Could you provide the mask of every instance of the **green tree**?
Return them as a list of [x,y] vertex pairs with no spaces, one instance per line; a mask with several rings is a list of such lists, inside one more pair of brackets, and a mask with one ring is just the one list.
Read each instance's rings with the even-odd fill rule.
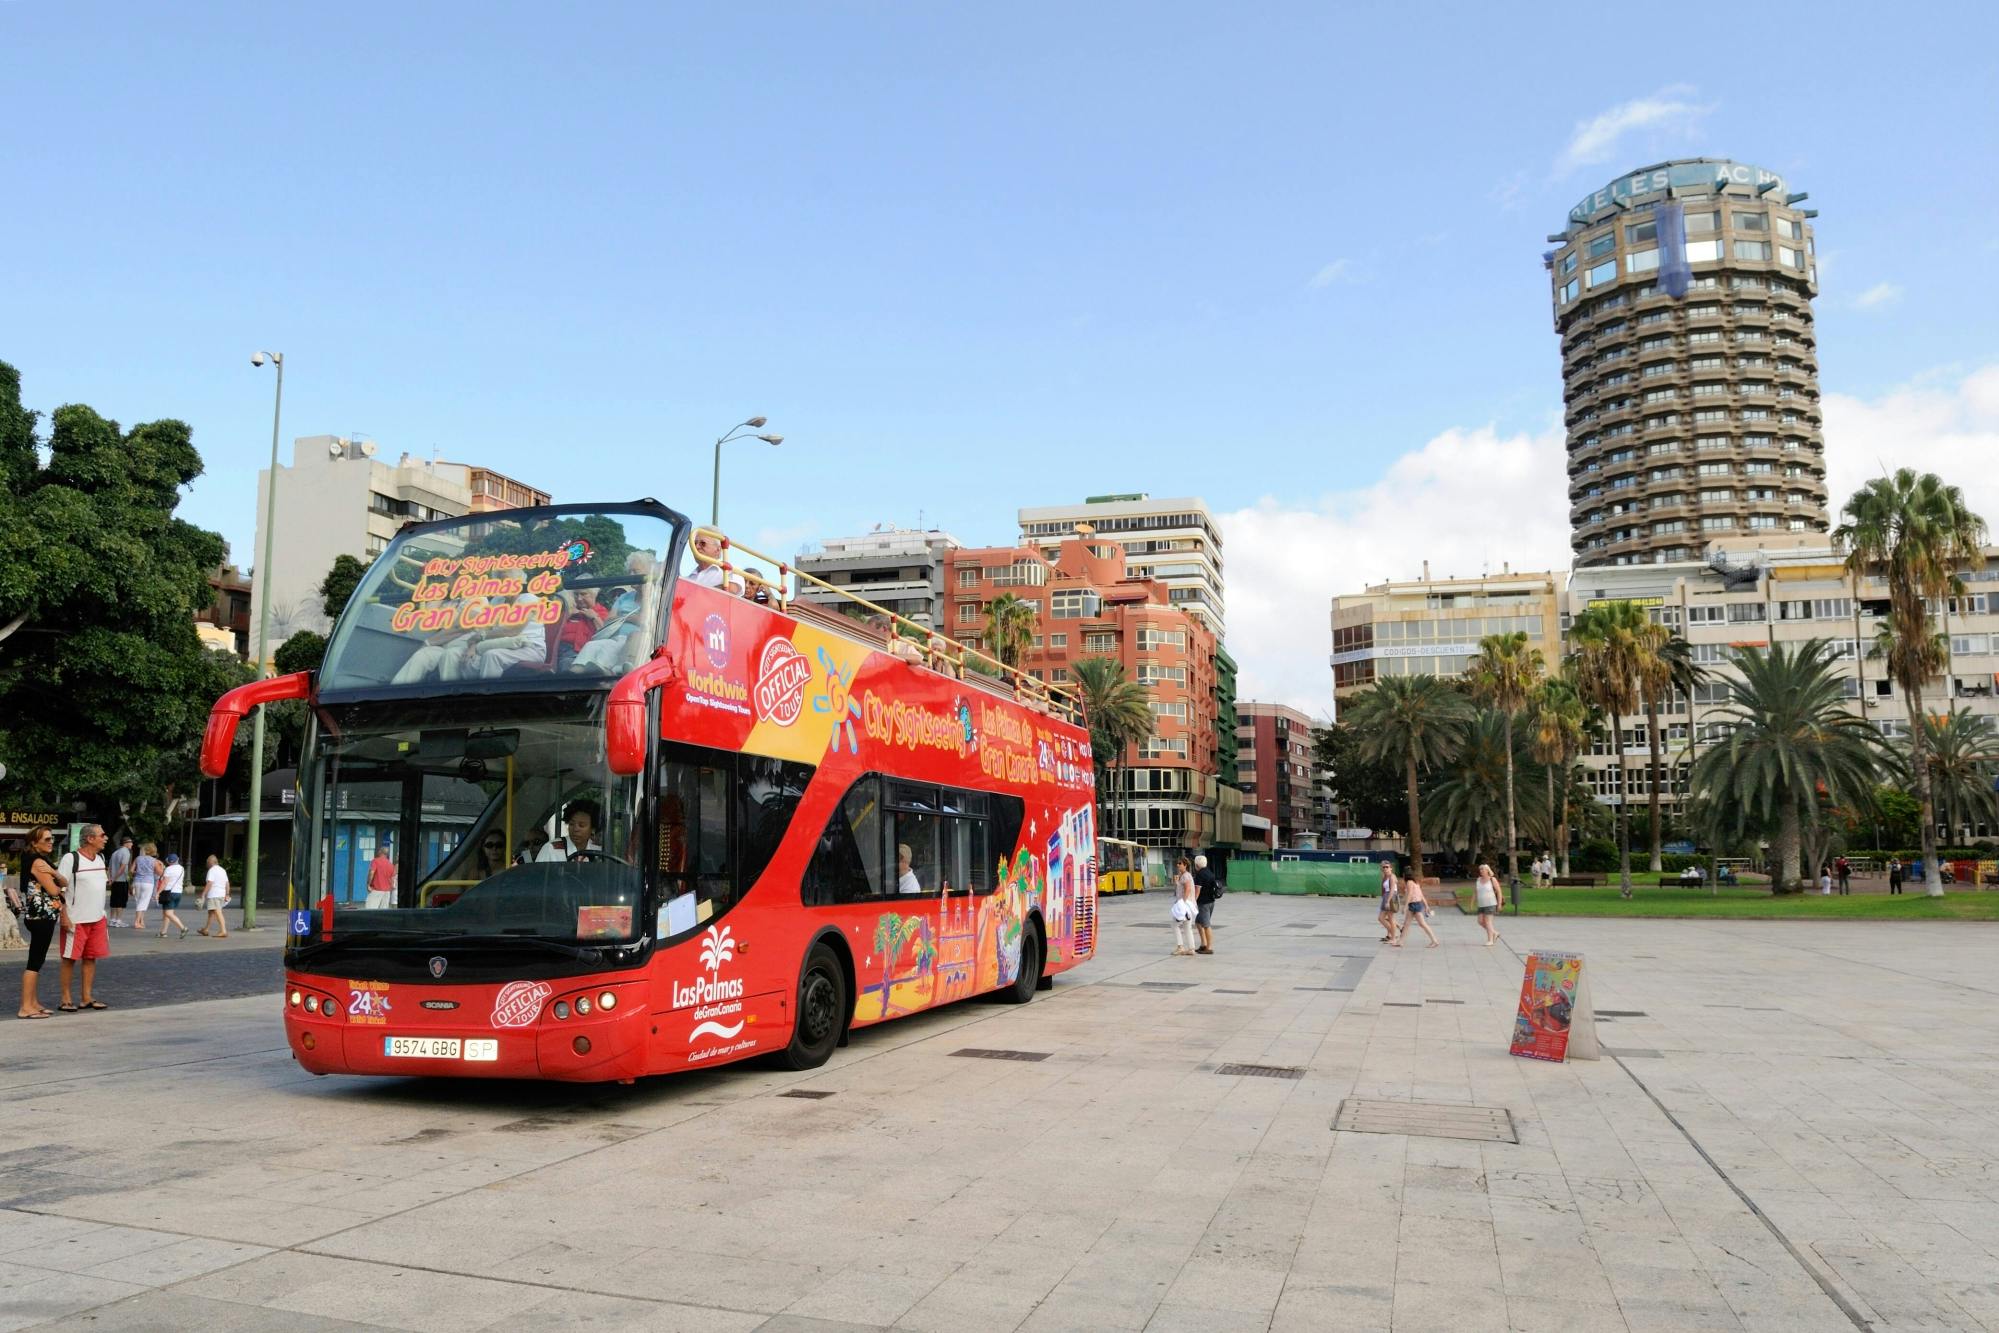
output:
[[1405,814],[1401,774],[1391,764],[1362,757],[1363,741],[1351,725],[1339,723],[1314,729],[1313,754],[1317,782],[1333,790],[1337,803],[1357,825],[1379,831],[1392,828]]
[[1908,716],[1910,775],[1922,813],[1920,834],[1929,896],[1944,895],[1936,852],[1935,814],[1923,722],[1922,685],[1941,669],[1930,628],[1929,607],[1959,586],[1958,570],[1982,565],[1986,523],[1970,509],[1959,489],[1934,475],[1905,468],[1867,482],[1842,506],[1842,522],[1832,535],[1836,544],[1847,552],[1847,568],[1856,578],[1863,573],[1876,573],[1887,583],[1897,643],[1888,655],[1887,672],[1901,688]]
[[1928,733],[1925,739],[1933,796],[1940,808],[1950,841],[1957,844],[1963,824],[1999,822],[1999,801],[1995,801],[1994,776],[1999,767],[1999,733],[1990,717],[1957,707],[1944,717],[1926,716],[1922,722]]
[[1545,673],[1541,650],[1529,647],[1527,633],[1516,631],[1485,636],[1465,672],[1474,697],[1499,715],[1503,723],[1505,777],[1506,857],[1509,882],[1517,879],[1518,822],[1516,818],[1514,720],[1527,706]]
[[1920,838],[1921,807],[1914,797],[1897,785],[1880,785],[1872,793],[1871,808],[1873,817],[1878,823],[1880,844],[1887,849],[1902,849],[1914,846]]
[[52,414],[44,464],[36,431],[38,416],[22,407],[18,372],[0,363],[0,472],[9,484],[0,498],[0,757],[10,770],[8,793],[20,802],[64,806],[80,800],[106,823],[161,811],[192,789],[192,764],[181,770],[179,756],[193,757],[221,672],[196,636],[192,613],[212,600],[207,576],[223,561],[223,539],[174,516],[183,488],[203,471],[186,424],[165,419],[124,430],[83,405],[62,406]]
[[1619,852],[1620,895],[1628,899],[1632,894],[1628,803],[1622,718],[1637,711],[1650,660],[1664,631],[1651,623],[1647,610],[1628,600],[1594,603],[1575,617],[1571,630],[1570,673],[1583,699],[1610,716],[1616,762],[1616,812]]
[[1398,765],[1403,771],[1408,821],[1407,825],[1412,874],[1423,877],[1419,772],[1449,760],[1456,752],[1471,712],[1467,700],[1451,683],[1432,675],[1386,676],[1351,700],[1349,722],[1361,736],[1363,758]]
[[1150,706],[1150,690],[1128,678],[1122,663],[1107,657],[1092,657],[1079,660],[1074,667],[1076,685],[1089,726],[1098,805],[1107,810],[1111,808],[1110,794],[1116,790],[1116,776],[1130,746],[1152,735],[1155,725]]
[[322,609],[329,623],[336,621],[351,599],[356,589],[366,573],[368,566],[357,557],[345,553],[338,555],[319,586]]
[[1011,593],[1002,593],[985,606],[987,620],[982,636],[985,651],[1005,665],[1017,669],[1024,664],[1031,650],[1036,620],[1034,609]]
[[[1543,766],[1547,803],[1547,823],[1554,831],[1554,845],[1560,857],[1560,873],[1569,874],[1569,785],[1567,777],[1586,742],[1590,723],[1589,709],[1566,674],[1557,674],[1543,680],[1529,706],[1529,724],[1532,729],[1531,750],[1537,762]],[[1561,787],[1561,801],[1557,801],[1558,780]]]
[[1531,781],[1540,765],[1524,749],[1525,736],[1515,739],[1510,717],[1497,708],[1479,709],[1465,728],[1462,741],[1448,765],[1439,770],[1425,793],[1424,804],[1430,814],[1433,833],[1448,845],[1464,847],[1482,858],[1501,835],[1511,838],[1514,830],[1523,828],[1531,836],[1548,837],[1548,830],[1537,811],[1518,823],[1508,796],[1516,772],[1524,772]]
[[1730,729],[1726,738],[1703,753],[1692,768],[1690,788],[1702,811],[1701,827],[1726,842],[1759,835],[1772,837],[1776,860],[1775,886],[1797,879],[1806,821],[1817,818],[1822,800],[1832,806],[1868,800],[1881,772],[1878,729],[1849,712],[1831,650],[1824,640],[1814,639],[1794,646],[1779,642],[1766,649],[1744,648],[1735,661],[1741,678],[1730,682],[1731,703],[1715,716]]
[[1650,872],[1662,871],[1662,825],[1661,810],[1663,730],[1659,719],[1661,699],[1675,692],[1691,699],[1696,688],[1707,679],[1708,672],[1694,661],[1691,644],[1683,637],[1660,628],[1646,638],[1651,651],[1641,664],[1644,709],[1648,725]]
[[327,638],[313,631],[301,631],[288,637],[272,656],[277,674],[283,674],[316,670],[322,662],[327,646]]

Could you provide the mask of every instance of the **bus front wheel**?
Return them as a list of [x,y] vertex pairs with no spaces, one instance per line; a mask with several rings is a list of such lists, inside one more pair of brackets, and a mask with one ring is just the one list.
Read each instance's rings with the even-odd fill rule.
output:
[[1013,984],[995,993],[998,1002],[1010,1004],[1024,1004],[1030,1002],[1039,986],[1043,952],[1043,943],[1038,925],[1030,925],[1023,940],[1018,974]]
[[799,983],[794,1031],[781,1059],[787,1067],[796,1071],[816,1068],[826,1063],[839,1041],[843,1031],[842,1012],[846,991],[844,970],[837,955],[825,944],[815,944],[809,952]]

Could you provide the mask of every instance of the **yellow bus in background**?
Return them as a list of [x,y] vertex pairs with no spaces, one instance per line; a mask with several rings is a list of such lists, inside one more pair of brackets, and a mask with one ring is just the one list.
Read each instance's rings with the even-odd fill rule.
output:
[[1145,892],[1145,849],[1136,843],[1112,838],[1098,838],[1098,893],[1108,895]]

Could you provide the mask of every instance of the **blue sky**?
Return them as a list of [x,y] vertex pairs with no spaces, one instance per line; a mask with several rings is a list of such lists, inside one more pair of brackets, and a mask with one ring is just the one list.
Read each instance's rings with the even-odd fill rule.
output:
[[[1229,518],[1231,638],[1252,689],[1300,700],[1325,691],[1324,645],[1278,635],[1342,580],[1409,574],[1432,544],[1444,559],[1559,560],[1562,511],[1516,506],[1562,485],[1545,445],[1559,404],[1558,359],[1539,256],[1572,201],[1624,170],[1671,156],[1726,156],[1779,170],[1820,208],[1822,382],[1872,411],[1925,392],[1982,431],[1989,403],[1962,386],[1999,358],[1994,18],[1973,5],[1926,7],[1920,22],[1842,6],[1699,11],[1607,6],[1597,18],[1315,5],[717,6],[158,6],[0,2],[0,110],[11,139],[0,356],[21,368],[31,406],[83,401],[123,421],[186,418],[209,465],[184,509],[250,555],[256,470],[269,447],[270,378],[246,360],[260,346],[287,354],[285,434],[364,433],[397,450],[485,462],[576,500],[649,494],[704,513],[713,436],[750,413],[768,414],[785,447],[733,446],[724,481],[724,525],[782,544],[919,518],[979,543],[1011,540],[1015,507],[1115,489],[1201,495]],[[1429,493],[1440,439],[1516,450],[1516,490]],[[1369,504],[1406,515],[1393,529],[1341,527],[1339,516]]]

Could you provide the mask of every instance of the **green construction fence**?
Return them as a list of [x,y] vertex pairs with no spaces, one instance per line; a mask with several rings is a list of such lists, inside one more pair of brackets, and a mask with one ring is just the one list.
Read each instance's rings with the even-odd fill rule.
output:
[[1232,891],[1293,895],[1372,896],[1380,891],[1380,872],[1378,865],[1370,862],[1282,861],[1277,862],[1232,860],[1227,869],[1227,888]]

